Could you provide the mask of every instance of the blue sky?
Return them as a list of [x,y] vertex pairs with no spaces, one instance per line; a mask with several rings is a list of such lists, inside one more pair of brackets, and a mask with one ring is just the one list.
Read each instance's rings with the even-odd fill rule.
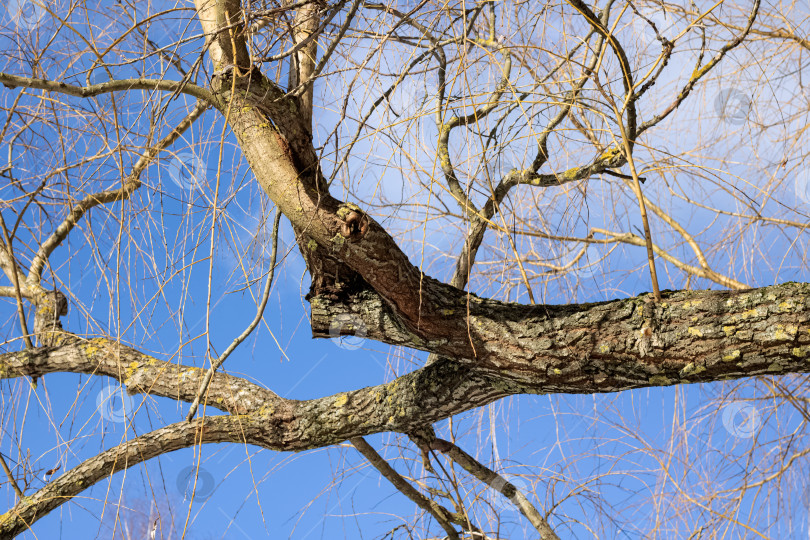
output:
[[[260,191],[228,132],[221,145],[222,118],[211,110],[143,175],[144,185],[126,205],[91,211],[92,228],[77,229],[50,260],[61,289],[74,293],[65,327],[79,334],[116,336],[163,360],[205,366],[206,294],[211,281],[210,345],[220,353],[251,321],[269,262],[267,242],[273,207]],[[638,538],[650,531],[657,513],[669,510],[649,503],[650,493],[697,490],[711,481],[732,488],[751,460],[771,468],[792,451],[779,438],[799,427],[799,413],[784,404],[755,401],[767,394],[765,381],[742,385],[734,401],[719,407],[712,401],[735,383],[653,388],[605,396],[516,396],[438,424],[437,431],[505,474],[543,508],[557,504],[552,523],[562,537],[589,538],[588,525],[607,537]],[[97,538],[122,537],[120,520],[135,531],[159,511],[164,539],[185,529],[187,538],[380,538],[415,513],[414,507],[346,445],[294,454],[237,445],[208,445],[169,454],[115,475],[40,520],[23,538]],[[765,186],[777,197],[762,203],[763,214],[804,216],[808,209],[795,190],[804,170],[802,161],[791,161],[783,173],[774,166],[781,156],[762,132],[763,121],[796,87],[782,86],[753,94],[747,89],[757,81],[728,69],[721,80],[710,81],[647,141],[654,150],[636,149],[640,163],[693,151],[697,140],[720,140],[711,153],[688,156],[718,181],[711,186],[683,174],[693,165],[677,159],[678,170],[650,173],[644,189],[710,247],[729,225],[678,199],[668,190],[727,209],[736,209],[741,192],[757,200]],[[311,399],[389,381],[422,365],[427,355],[360,339],[312,340],[304,299],[309,283],[288,222],[282,220],[283,261],[279,266],[262,325],[228,360],[224,370],[262,384],[287,399]],[[122,397],[118,385],[108,378],[55,374],[42,378],[34,391],[26,379],[2,382],[3,435],[0,450],[16,464],[30,451],[31,490],[43,486],[43,471],[59,466],[62,471],[125,440],[184,418],[189,406],[163,398]],[[393,93],[392,109],[423,116],[392,131],[405,140],[399,148],[383,135],[365,134],[332,187],[335,196],[359,202],[394,232],[413,262],[437,278],[448,279],[464,229],[445,216],[425,222],[425,199],[458,211],[439,183],[435,159],[424,148],[436,134],[430,120],[430,77],[426,86],[406,87]],[[508,205],[522,219],[541,208],[550,233],[584,236],[594,226],[639,232],[640,223],[632,196],[606,176],[580,188],[516,189]],[[597,269],[583,269],[549,281],[534,291],[539,301],[553,303],[607,300],[650,291],[643,248],[620,245],[611,251],[596,246]],[[737,244],[727,243],[709,257],[715,266],[754,286],[806,278],[803,240],[766,226],[747,230]],[[62,102],[91,111],[118,105],[120,127],[107,139],[115,150],[73,170],[69,179],[89,191],[117,180],[136,159],[130,147],[142,142],[152,111],[138,93],[83,101],[66,97]],[[782,504],[780,516],[769,531],[775,537],[807,537],[810,496],[801,478],[784,477],[776,492],[745,500],[743,508]],[[475,292],[526,302],[502,234],[488,233],[484,261],[507,261],[473,280]],[[40,126],[30,147],[13,146],[14,171],[33,182],[61,163],[56,147],[58,123]],[[335,110],[346,80],[315,87],[319,100],[316,137],[324,146],[324,164],[334,162],[334,146],[343,150],[356,125],[354,115],[337,128],[339,144],[330,136],[338,118]],[[524,518],[507,502],[476,482],[466,482],[465,500],[481,514],[490,506],[500,511],[503,538],[532,538]],[[49,77],[83,82],[94,58],[71,34],[62,37],[74,53],[63,58],[55,45],[43,64]],[[401,472],[429,481],[414,446],[401,437],[382,433],[367,438]],[[178,73],[151,58],[139,63],[124,52],[111,54],[113,77]],[[752,108],[742,123],[724,121],[717,111],[717,96],[730,87],[752,98]],[[31,50],[6,31],[0,39],[9,53],[0,71],[29,74]],[[485,164],[498,172],[531,161],[531,138],[521,130],[499,163]],[[672,76],[661,81],[642,104],[650,108],[692,70],[688,53],[673,59]],[[102,131],[98,122],[58,107],[36,113],[77,129]],[[354,89],[349,111],[359,116],[385,88],[382,83],[364,86],[361,80]],[[189,110],[192,100],[182,96],[164,105],[159,126],[163,135]],[[522,237],[518,245],[555,260],[573,256],[552,242]],[[106,151],[101,137],[75,136],[67,153],[71,158]],[[658,259],[661,288],[683,288],[686,276]],[[75,23],[80,30],[120,32],[123,22],[107,17]],[[576,145],[554,157],[554,167],[571,167],[586,152]],[[1,302],[6,339],[17,335],[13,301]],[[47,16],[29,30],[41,46],[50,37]],[[694,505],[682,518],[697,527],[711,518]],[[493,75],[484,69],[469,84],[483,94]],[[23,246],[36,242],[33,216],[17,242]],[[459,142],[452,150],[459,162],[480,150]],[[177,29],[166,19],[167,36],[154,36],[161,47],[177,39]],[[177,52],[192,61],[201,44],[193,40]],[[396,215],[380,204],[415,201],[422,206],[401,208]],[[660,460],[671,454],[670,481],[662,483]],[[653,219],[653,233],[672,243],[672,234]],[[397,122],[388,112],[372,115],[374,125]],[[223,209],[213,227],[211,205],[216,196]],[[383,58],[390,68],[403,60],[396,50]],[[469,177],[481,178],[481,166],[464,164]],[[672,250],[694,265],[693,254],[677,245]],[[118,250],[121,214],[129,235]],[[0,93],[7,109],[20,90]],[[2,20],[7,30],[17,28],[8,8]],[[692,288],[719,287],[705,280],[693,279]],[[643,43],[644,27],[626,29]],[[190,470],[197,470],[196,491],[189,488]],[[16,193],[7,185],[0,189],[4,201]],[[3,483],[6,502],[13,505],[14,493]],[[91,83],[104,81],[98,68],[90,74]],[[761,176],[752,176],[752,167],[765,162]],[[193,21],[184,33],[194,35],[199,29]],[[35,92],[20,103],[38,104]],[[803,123],[800,112],[786,130]],[[742,62],[754,49],[728,62]],[[5,160],[9,136],[0,150]],[[690,134],[683,125],[700,125]]]

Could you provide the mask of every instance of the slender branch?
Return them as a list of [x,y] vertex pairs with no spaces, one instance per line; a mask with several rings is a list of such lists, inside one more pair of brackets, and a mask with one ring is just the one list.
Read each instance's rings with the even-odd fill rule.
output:
[[625,92],[625,105],[627,112],[627,137],[630,142],[631,150],[637,136],[637,114],[635,104],[634,87],[632,70],[624,49],[615,36],[586,4],[581,0],[565,0],[582,15],[593,28],[597,32],[605,38],[615,53],[620,65],[622,73],[622,80]]
[[[662,112],[639,126],[637,136],[660,122],[672,113],[686,98],[691,92],[697,83],[702,78],[717,65],[728,52],[740,45],[751,30],[759,10],[761,0],[755,0],[753,7],[746,26],[743,30],[741,34],[724,45],[706,65],[702,67],[698,64],[695,68],[689,80],[684,86],[672,103]],[[695,24],[707,14],[705,14],[691,24]]]
[[453,443],[439,438],[435,438],[429,442],[429,448],[442,452],[473,476],[497,491],[514,503],[520,511],[532,524],[538,532],[542,540],[559,540],[559,538],[545,519],[536,508],[514,484],[510,483],[502,476],[484,465]]
[[272,250],[270,264],[270,268],[260,303],[257,309],[257,312],[252,322],[248,326],[212,364],[202,381],[200,387],[187,415],[186,420],[190,422],[196,412],[202,397],[206,392],[215,372],[225,361],[230,355],[253,331],[261,320],[267,303],[272,285],[276,263],[277,251],[278,230],[281,216],[281,212],[277,211],[275,216],[272,234]]
[[[568,116],[574,102],[587,81],[587,77],[581,77],[570,93],[569,97],[555,117],[550,120],[539,137],[537,154],[532,164],[531,168],[519,171],[515,170],[510,171],[504,178],[500,179],[497,186],[491,190],[491,195],[484,206],[483,211],[472,219],[472,228],[465,241],[462,251],[457,260],[454,274],[451,281],[452,285],[461,289],[465,288],[478,250],[483,240],[487,227],[498,210],[504,198],[515,185],[526,183],[531,183],[531,178],[537,177],[536,171],[548,160],[547,140],[550,135],[559,124]],[[604,39],[600,37],[589,65],[585,67],[585,73],[592,73],[596,65],[600,51],[604,43]],[[559,181],[552,185],[559,185],[564,182]]]
[[450,157],[449,148],[449,138],[453,129],[478,122],[488,115],[499,105],[500,99],[509,86],[509,79],[511,72],[511,57],[508,49],[502,47],[496,42],[483,41],[476,44],[494,48],[504,56],[505,61],[502,67],[502,76],[495,88],[490,95],[486,104],[465,116],[456,116],[444,123],[439,116],[441,111],[437,112],[437,126],[439,130],[439,138],[437,148],[437,152],[440,164],[452,195],[457,201],[465,215],[472,216],[479,210],[462,189]]
[[[696,267],[688,264],[676,258],[653,242],[652,247],[655,254],[669,262],[686,273],[713,281],[724,287],[735,290],[739,290],[750,289],[749,285],[719,273],[709,268]],[[590,232],[603,234],[612,238],[620,242],[643,247],[646,246],[646,240],[632,233],[621,233],[599,228],[595,228]]]
[[31,287],[40,283],[42,276],[42,272],[46,262],[55,249],[60,245],[86,212],[92,208],[99,205],[128,199],[134,191],[141,187],[140,174],[157,155],[161,151],[178,139],[208,108],[208,103],[200,101],[195,106],[191,113],[179,123],[173,131],[157,144],[147,149],[134,166],[128,177],[124,179],[122,187],[114,190],[106,190],[89,195],[73,207],[65,219],[43,243],[33,258],[26,281],[26,286]]
[[50,91],[72,96],[86,98],[113,92],[137,90],[160,90],[184,93],[206,102],[210,105],[216,105],[217,101],[209,90],[191,83],[185,83],[174,81],[158,79],[125,79],[115,80],[83,87],[60,82],[36,78],[18,76],[0,72],[0,83],[7,88],[30,88]]
[[130,440],[85,461],[56,479],[32,495],[21,499],[16,506],[0,516],[0,538],[12,538],[27,530],[38,520],[59,506],[90,487],[113,474],[163,454],[204,443],[223,442],[240,442],[244,440],[241,434],[244,429],[238,417],[219,416],[196,420],[191,423],[182,422],[166,426]]
[[[793,32],[789,31],[782,27],[778,28],[765,30],[752,27],[749,34],[786,40],[794,42],[806,50],[810,50],[810,39],[805,38]],[[718,17],[707,17],[717,24],[729,29],[744,31],[745,27],[738,26],[728,22],[725,22]],[[673,9],[678,9],[688,13],[679,6],[678,7],[672,6]],[[701,18],[705,18],[704,14]]]
[[[306,81],[302,82],[298,89],[288,89],[295,95],[305,95],[313,90],[314,82],[323,70],[343,37],[348,29],[363,0],[355,0],[346,16],[346,19],[340,28],[337,35],[332,41],[315,67],[313,68]],[[346,0],[342,0],[335,8],[331,17],[339,11],[346,2]],[[313,37],[319,35],[320,31],[312,33]],[[322,26],[323,27],[328,23],[328,19]]]
[[[415,67],[423,60],[431,56],[438,49],[438,45],[434,45],[433,47],[423,52],[411,61],[395,81],[374,102],[358,123],[358,128],[351,140],[346,147],[343,157],[335,165],[334,170],[338,171],[348,160],[354,147],[360,139],[363,131],[363,127],[369,124],[370,119],[379,105],[387,101],[392,92],[394,92],[410,72]],[[345,114],[346,104],[350,98],[348,93],[344,98],[343,114]]]
[[[0,286],[0,297],[16,298],[17,294],[17,289],[13,286]],[[26,291],[21,290],[20,293],[23,297],[29,300],[33,300],[33,295]],[[1,245],[0,249],[2,249]]]
[[[650,201],[642,194],[645,206],[650,208],[657,216],[680,234],[689,245],[696,256],[701,267],[710,271],[710,266],[702,250],[693,237],[682,225],[668,214],[662,209]],[[624,183],[629,186],[629,181]],[[639,181],[643,180],[639,176]]]
[[[289,78],[288,88],[298,90],[299,106],[299,111],[303,118],[303,123],[312,133],[312,125],[314,85],[307,86],[305,83],[310,80],[314,72],[317,54],[317,39],[308,40],[307,45],[290,57]],[[320,17],[318,7],[311,3],[296,10],[292,35],[294,42],[304,41],[313,36],[317,37]],[[334,10],[332,14],[333,16],[338,12]],[[299,85],[303,88],[298,89]]]
[[[586,237],[555,235],[529,230],[517,230],[515,234],[563,242],[574,242],[588,244],[605,244],[619,242],[637,246],[645,246],[644,239],[631,233],[616,232],[594,227]],[[710,280],[726,288],[739,290],[752,288],[750,286],[731,278],[712,269],[708,263],[704,266],[698,267],[687,264],[673,256],[659,246],[653,243],[655,253],[686,273]],[[655,213],[662,212],[659,216],[679,232],[680,225],[670,218],[657,207],[645,199],[647,204]],[[558,266],[539,261],[534,263],[547,268],[551,268],[556,274],[568,269],[580,258],[578,257],[564,266]],[[595,232],[610,237],[607,239],[593,239]],[[689,244],[695,241],[684,231],[684,237]],[[739,215],[753,221],[759,218],[753,216]],[[798,224],[797,228],[809,228],[810,224],[806,225]],[[698,260],[701,261],[702,252],[698,248]],[[769,219],[762,217],[763,222]]]
[[5,241],[5,247],[12,262],[12,269],[11,273],[13,282],[19,320],[24,342],[27,348],[32,349],[35,348],[30,337],[25,314],[19,280],[19,273],[16,268],[16,264],[13,252],[12,241],[1,212],[0,214],[0,223]]
[[[601,173],[620,178],[627,180],[633,180],[633,175],[628,175],[621,173],[608,169],[601,172]],[[640,183],[645,183],[647,178],[639,176],[638,179]]]
[[[320,25],[317,30],[313,32],[302,40],[297,42],[290,48],[277,54],[265,57],[261,57],[258,61],[264,63],[275,62],[288,57],[298,52],[319,37],[334,17],[342,8],[348,0],[341,0],[332,10],[332,12]],[[289,11],[293,9],[300,9],[314,3],[307,1],[288,5],[281,8],[272,9],[262,13],[271,14],[276,11],[281,12]],[[264,25],[251,28],[259,29]],[[292,87],[287,90],[292,92]],[[257,15],[261,18],[261,14]]]
[[645,236],[645,245],[647,253],[648,263],[654,297],[656,301],[661,301],[661,294],[657,276],[651,232],[645,204],[645,198],[642,193],[641,185],[632,153],[632,144],[628,137],[620,115],[618,110],[616,110],[622,135],[622,142],[624,146],[625,157],[631,170],[633,190],[638,200],[640,215]]
[[[660,35],[654,23],[640,12],[631,2],[627,4],[635,15],[647,23],[654,31],[657,39],[661,42],[662,49],[661,53],[645,75],[639,78],[636,83],[636,87],[641,84],[640,90],[634,92],[634,99],[639,99],[654,85],[663,72],[673,53],[676,42],[679,36],[671,41]],[[705,43],[704,39],[698,55],[698,63],[702,61]],[[618,18],[626,11],[627,7],[624,7]],[[687,29],[682,34],[689,30]]]
[[0,465],[5,473],[9,482],[10,483],[18,498],[18,501],[23,499],[24,495],[12,473],[5,459],[5,456],[0,452]]
[[[307,5],[312,3],[316,0],[304,0],[299,2],[294,2],[286,4],[280,7],[251,11],[245,13],[247,21],[251,23],[250,28],[252,32],[258,31],[268,25],[272,16],[276,16]],[[275,61],[281,58],[270,59],[264,58],[260,61]],[[296,50],[288,49],[282,58]]]
[[445,531],[450,539],[459,540],[458,533],[450,523],[458,520],[450,512],[433,500],[426,497],[418,491],[391,467],[389,463],[381,456],[361,437],[355,437],[351,439],[352,445],[393,485],[404,495],[420,507],[432,515]]

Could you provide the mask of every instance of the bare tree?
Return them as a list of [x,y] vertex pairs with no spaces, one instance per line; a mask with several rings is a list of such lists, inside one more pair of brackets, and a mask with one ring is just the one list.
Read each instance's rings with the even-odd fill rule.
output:
[[[7,3],[4,34],[0,268],[4,273],[3,420],[0,460],[9,508],[0,518],[0,538],[36,531],[38,520],[102,483],[98,534],[171,538],[191,535],[192,505],[216,487],[202,457],[213,442],[242,450],[221,460],[252,477],[250,491],[260,500],[253,462],[257,449],[298,452],[349,445],[416,509],[388,527],[387,537],[493,538],[514,537],[795,537],[808,531],[810,288],[804,281],[810,180],[807,146],[807,8],[806,4],[618,2],[361,2],[196,0],[195,4],[17,0]],[[271,381],[256,382],[250,363],[235,364],[235,350],[262,362],[271,356],[304,363],[301,351],[283,344],[281,319],[267,309],[300,278],[314,338],[346,339],[355,356],[373,342],[390,345],[388,378],[368,387],[305,400],[288,399]],[[518,395],[546,395],[552,440],[537,442],[537,454],[502,456],[496,441],[504,413],[512,430],[529,418],[495,407]],[[185,448],[194,454],[180,469],[144,475],[153,497],[132,516],[123,495],[131,472]],[[661,391],[663,437],[649,432],[631,390],[675,386]],[[50,449],[28,437],[30,410],[57,434]],[[183,503],[156,494],[155,485],[176,483]],[[693,408],[688,383],[702,383],[698,409]],[[729,436],[720,444],[710,433],[718,423]],[[587,441],[574,455],[565,451],[574,440]],[[367,437],[390,433],[377,449]],[[515,530],[505,510],[520,512]]]

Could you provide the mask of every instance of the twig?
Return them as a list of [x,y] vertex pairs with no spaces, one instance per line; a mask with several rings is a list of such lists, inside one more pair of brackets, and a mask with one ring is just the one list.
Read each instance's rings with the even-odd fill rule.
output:
[[[730,289],[737,290],[751,289],[750,285],[740,282],[717,272],[710,268],[704,268],[690,265],[676,258],[659,246],[653,243],[652,248],[657,255],[686,273],[692,276],[708,279]],[[593,234],[601,234],[614,238],[608,242],[616,241],[637,246],[646,246],[645,239],[633,233],[621,233],[599,228],[592,228]]]
[[[0,215],[0,226],[2,229],[8,255],[11,261],[11,275],[14,286],[17,305],[21,329],[26,347],[30,349],[35,348],[30,338],[29,332],[25,315],[16,263],[14,259],[11,238],[1,213]],[[3,461],[3,468],[8,469]]]
[[434,501],[424,496],[394,470],[386,460],[381,456],[361,437],[355,437],[349,440],[355,448],[389,481],[403,494],[434,517],[447,534],[447,538],[454,540],[459,540],[458,533],[451,524],[452,516],[446,509]]
[[155,146],[148,148],[133,167],[128,177],[124,179],[122,187],[114,190],[107,190],[89,195],[73,207],[62,223],[57,228],[42,244],[32,260],[26,282],[29,288],[39,284],[45,263],[52,253],[61,243],[87,211],[100,204],[128,199],[132,193],[140,187],[140,174],[158,153],[170,145],[200,117],[208,109],[208,103],[199,100],[195,107],[189,115],[181,121],[175,129]]
[[[616,177],[628,180],[632,180],[634,178],[630,175],[627,175],[607,169],[601,172],[604,174],[607,174]],[[640,183],[645,183],[647,177],[640,177],[639,175],[638,179]]]
[[430,448],[442,452],[477,479],[495,489],[515,504],[520,511],[532,524],[539,533],[542,540],[559,540],[559,538],[550,526],[547,521],[531,503],[521,491],[499,474],[485,466],[451,442],[435,437],[429,444]]
[[213,361],[202,382],[198,392],[191,406],[186,418],[190,422],[196,413],[201,399],[207,390],[211,380],[215,372],[225,361],[228,357],[252,332],[261,321],[268,299],[274,276],[277,254],[277,246],[278,230],[281,216],[281,212],[277,211],[274,221],[272,235],[272,249],[269,274],[263,292],[262,298],[255,317],[248,327],[231,344],[222,354],[219,358]]
[[5,457],[0,452],[0,465],[3,469],[19,500],[23,499],[24,495],[12,474],[12,473],[6,462]]

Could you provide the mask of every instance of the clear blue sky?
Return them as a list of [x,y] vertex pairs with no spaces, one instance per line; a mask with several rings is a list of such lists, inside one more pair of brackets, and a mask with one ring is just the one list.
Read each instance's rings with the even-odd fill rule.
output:
[[[161,359],[204,366],[205,296],[209,277],[212,283],[211,345],[221,353],[251,320],[269,260],[263,219],[272,220],[272,208],[262,196],[228,132],[222,150],[219,201],[227,200],[216,231],[214,255],[209,276],[210,204],[216,188],[222,119],[211,110],[173,147],[176,154],[148,167],[143,186],[125,207],[143,210],[126,218],[133,237],[120,252],[114,244],[119,228],[109,215],[94,211],[88,216],[97,241],[84,243],[79,230],[51,259],[55,274],[82,304],[72,303],[65,327],[75,333],[116,335]],[[506,474],[528,494],[541,507],[559,503],[552,522],[563,538],[590,537],[586,528],[595,512],[589,492],[601,493],[619,520],[600,524],[616,538],[637,538],[652,527],[658,510],[641,501],[656,489],[658,461],[671,440],[682,440],[688,450],[676,451],[670,470],[679,485],[694,486],[712,479],[719,468],[730,486],[742,465],[722,456],[746,457],[753,441],[734,414],[749,415],[760,439],[788,433],[798,424],[798,413],[789,409],[718,409],[708,405],[723,384],[648,389],[596,396],[519,396],[453,418],[452,431],[466,450]],[[113,476],[39,521],[23,538],[109,538],[117,516],[134,529],[158,508],[163,539],[186,528],[186,538],[378,538],[415,512],[414,505],[387,483],[349,445],[293,454],[236,445],[208,445],[169,454]],[[421,366],[426,354],[390,347],[367,340],[312,340],[304,295],[310,283],[287,222],[283,222],[284,262],[279,266],[263,324],[226,362],[226,372],[247,377],[286,398],[310,399],[385,382]],[[17,461],[17,444],[31,452],[30,468],[41,476],[30,483],[31,491],[43,486],[42,472],[58,465],[61,472],[124,440],[184,418],[189,404],[138,395],[121,399],[116,382],[102,377],[56,374],[43,377],[34,391],[26,380],[2,382],[3,435],[0,451]],[[643,248],[620,246],[594,270],[584,270],[541,291],[543,302],[599,301],[650,291]],[[750,233],[744,242],[757,242],[762,249],[750,266],[732,249],[713,254],[713,263],[754,285],[807,278],[801,247],[780,260],[791,239],[770,228]],[[405,183],[392,163],[356,158],[346,168],[365,180],[358,193],[404,201],[428,194]],[[427,225],[428,246],[403,245],[413,262],[437,277],[447,279],[453,262],[439,255],[459,244],[460,234],[439,221]],[[784,481],[783,538],[807,538],[810,498],[804,478],[789,478]],[[730,128],[717,114],[714,96],[727,85],[719,80],[671,121],[696,123],[721,135]],[[41,151],[57,140],[54,128],[43,128],[37,153],[13,149],[16,174],[42,175],[58,164],[61,156]],[[603,203],[616,180],[593,182],[589,187],[588,222],[572,220],[569,233],[584,236],[588,227],[607,225],[617,208]],[[420,456],[408,442],[384,433],[367,438],[400,471],[422,475]],[[114,155],[77,169],[77,176],[92,186],[109,186],[135,159],[127,153],[120,165]],[[502,538],[532,538],[526,522],[510,504],[473,482],[474,491],[502,512]],[[711,244],[723,228],[709,214],[669,198],[671,212]],[[76,51],[75,64],[63,59],[46,64],[48,76],[71,82],[82,81],[94,58],[86,51]],[[6,31],[0,42],[8,53],[0,70],[27,75],[29,52]],[[149,120],[134,107],[124,117],[113,144],[137,144]],[[682,288],[685,276],[659,260],[662,288]],[[326,139],[337,118],[333,110],[318,109],[318,137]],[[177,122],[192,101],[182,96],[167,105],[167,125]],[[153,74],[165,69],[150,59],[151,64],[125,64],[112,73],[115,77],[131,76],[136,67]],[[16,335],[13,301],[0,302],[6,335]],[[750,128],[739,163],[767,144]],[[672,176],[650,173],[646,188],[661,195]],[[363,140],[354,154],[380,156],[379,140]],[[779,455],[778,447],[764,445],[753,456],[767,465]],[[140,312],[158,280],[167,301],[149,302],[146,316]],[[695,142],[689,137],[664,141],[673,155]],[[101,150],[100,141],[68,151],[73,158]],[[177,30],[166,23],[167,36],[149,35],[162,46],[176,40]],[[630,231],[641,225],[634,212],[617,217]],[[780,186],[782,199],[796,204],[793,183]],[[45,21],[30,30],[40,43],[49,36]],[[730,198],[714,190],[711,203],[734,208]],[[118,271],[132,295],[106,281]],[[74,127],[85,126],[86,120],[63,114],[59,119]],[[569,216],[584,207],[580,200],[556,211]],[[700,185],[687,184],[686,194],[705,201]],[[0,94],[7,109],[20,90],[3,90]],[[189,471],[198,469],[196,494],[190,497]],[[415,160],[428,171],[433,163],[421,152]],[[103,96],[88,106],[111,106],[111,98]],[[14,29],[8,8],[1,19],[6,29]],[[434,135],[430,124],[417,126],[424,138]],[[449,438],[450,422],[436,426],[441,436]],[[692,288],[718,287],[706,281],[693,279]],[[198,50],[200,41],[184,44],[183,54]],[[14,493],[3,483],[6,502],[13,505]],[[182,170],[181,163],[195,170],[195,183]],[[103,82],[105,76],[96,69],[90,82]],[[155,256],[151,260],[134,248],[140,245]],[[415,90],[396,104],[412,104]],[[11,198],[9,185],[1,187],[2,199]],[[0,150],[3,161],[8,150],[8,135]],[[336,180],[333,194],[347,197]],[[244,290],[244,271],[251,277],[251,287]],[[421,228],[407,237],[418,242]],[[37,103],[37,97],[24,97],[22,103]],[[731,87],[745,90],[744,82],[735,81]],[[706,519],[696,512],[684,519]],[[369,88],[372,101],[381,89]],[[774,268],[759,263],[774,258]],[[20,243],[34,241],[23,232]],[[198,32],[194,21],[186,35]],[[756,95],[756,104],[772,102]]]

